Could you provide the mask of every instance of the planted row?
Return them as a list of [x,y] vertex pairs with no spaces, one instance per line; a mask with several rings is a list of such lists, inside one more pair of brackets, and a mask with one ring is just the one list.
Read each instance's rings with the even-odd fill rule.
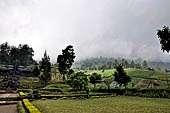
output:
[[25,106],[29,113],[42,113],[31,103],[30,103],[28,99],[23,99],[23,102]]
[[19,92],[19,95],[22,96],[26,96],[23,92]]

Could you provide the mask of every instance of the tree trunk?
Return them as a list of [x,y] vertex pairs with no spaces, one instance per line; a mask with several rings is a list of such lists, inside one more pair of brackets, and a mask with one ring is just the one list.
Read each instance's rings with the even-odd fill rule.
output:
[[94,90],[96,86],[96,85],[94,82]]

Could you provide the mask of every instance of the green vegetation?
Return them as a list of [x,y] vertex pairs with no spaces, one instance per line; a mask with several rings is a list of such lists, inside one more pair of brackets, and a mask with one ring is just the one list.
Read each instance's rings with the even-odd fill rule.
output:
[[69,80],[68,79],[68,84],[75,89],[78,90],[86,89],[88,85],[88,79],[86,74],[83,73],[85,72],[78,72],[73,74],[72,74]]
[[18,113],[26,113],[26,112],[20,100],[17,104],[17,109]]
[[94,84],[94,88],[95,90],[96,83],[100,83],[102,79],[101,76],[101,74],[93,73],[92,74],[89,78],[90,79],[90,83]]
[[19,80],[19,84],[18,88],[21,89],[28,89],[35,88],[33,89],[38,88],[41,86],[41,85],[39,81],[39,78],[37,77],[20,77]]
[[0,44],[0,64],[9,65],[9,64],[16,65],[21,66],[19,65],[26,66],[36,63],[35,62],[33,59],[34,51],[32,47],[30,47],[26,44],[19,44],[19,46],[18,47],[12,46],[9,45],[8,42],[4,42],[6,43]]
[[39,78],[42,85],[45,86],[46,86],[51,79],[51,72],[50,74],[51,70],[51,67],[50,58],[51,57],[47,56],[47,54],[45,50],[44,56],[40,62],[40,68],[41,74]]
[[56,101],[57,100],[39,100],[33,101],[33,103],[38,109],[44,113],[169,113],[170,109],[170,101],[169,99],[151,98],[132,97],[125,96],[127,97],[121,96],[117,96],[119,97],[102,98],[90,99],[80,99],[62,100],[60,99]]
[[[129,82],[128,87],[132,87],[132,84],[136,84],[138,82],[142,79],[152,80],[156,80],[158,82],[155,82],[159,85],[155,87],[166,88],[167,88],[167,78],[170,82],[170,75],[168,73],[156,71],[142,69],[128,68],[129,69],[124,69],[127,74],[132,78],[130,84]],[[104,81],[105,83],[105,79],[109,79],[111,80],[113,79],[113,75],[116,70],[114,69],[108,69],[103,72],[99,70],[79,70],[85,72],[87,74],[97,73],[102,75]],[[99,85],[98,83],[97,87]],[[109,85],[105,86],[106,87]],[[100,85],[102,85],[101,83]]]
[[160,41],[161,46],[161,50],[163,50],[163,53],[165,51],[169,52],[170,50],[170,45],[169,47],[170,43],[170,30],[168,26],[164,26],[162,30],[159,30],[158,28],[157,34]]
[[70,77],[68,76],[72,74],[75,72],[71,69],[70,69],[72,65],[74,62],[74,58],[76,57],[74,51],[73,46],[70,45],[68,46],[63,50],[62,49],[62,53],[60,56],[59,54],[57,59],[58,69],[61,75],[62,73],[63,77],[63,80],[66,80]]
[[108,69],[103,72],[100,70],[80,70],[78,71],[82,71],[86,73],[86,74],[90,74],[94,73],[101,74],[103,78],[104,77],[112,76],[114,74],[115,70],[116,69]]
[[42,113],[31,103],[30,103],[28,99],[23,99],[23,101],[24,105],[29,112],[30,113]]
[[114,76],[114,80],[120,85],[121,88],[122,85],[125,86],[125,89],[126,87],[129,81],[130,83],[131,79],[126,73],[124,70],[122,65],[118,65],[116,68],[116,70],[113,76]]

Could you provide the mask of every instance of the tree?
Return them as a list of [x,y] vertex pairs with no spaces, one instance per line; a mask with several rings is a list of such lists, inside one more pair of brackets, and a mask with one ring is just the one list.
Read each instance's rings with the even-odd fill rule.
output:
[[164,26],[162,30],[158,29],[157,32],[158,37],[160,41],[161,47],[161,51],[162,49],[164,53],[164,51],[169,52],[170,50],[170,30],[168,26]]
[[34,76],[39,76],[40,74],[40,70],[36,64],[33,68],[33,72]]
[[114,68],[116,68],[119,64],[119,63],[115,58],[114,64]]
[[43,56],[42,61],[40,61],[40,70],[42,73],[40,76],[40,82],[44,85],[46,86],[48,83],[50,79],[51,81],[51,76],[50,71],[51,73],[51,67],[50,58],[51,57],[47,56],[47,54],[45,50],[44,57]]
[[6,42],[0,45],[0,64],[10,65],[14,65],[15,67],[19,65],[26,66],[34,63],[33,57],[34,53],[33,55],[34,52],[33,49],[26,44],[19,44],[19,46],[18,47],[12,46],[9,45],[8,42]]
[[130,64],[131,69],[132,68],[135,68],[135,64],[133,60],[132,60]]
[[88,89],[87,85],[88,87],[88,77],[87,79],[88,74],[87,76],[84,72],[78,72],[73,74],[72,74],[69,79],[68,82],[68,84],[72,87],[77,90],[84,90],[82,89],[87,90]]
[[125,87],[125,89],[127,84],[129,84],[127,83],[131,81],[131,79],[126,73],[124,70],[122,65],[118,65],[116,68],[116,72],[114,74],[114,79],[120,86],[120,88],[123,84]]
[[60,55],[58,55],[57,61],[58,67],[60,74],[64,75],[63,76],[63,80],[67,80],[69,73],[69,71],[72,71],[70,69],[74,61],[75,56],[76,58],[74,51],[73,46],[70,45],[68,46],[63,50],[62,49],[62,54]]
[[19,51],[18,56],[19,54],[18,60],[20,61],[19,64],[20,65],[25,66],[29,65],[33,63],[33,54],[34,56],[33,52],[34,53],[33,49],[26,44],[19,44],[18,49],[18,53]]
[[10,62],[11,64],[17,66],[15,65],[19,65],[19,52],[17,47],[13,46],[12,46],[9,54],[10,56]]
[[112,76],[111,78],[106,78],[104,81],[104,82],[107,86],[109,91],[110,88],[110,85],[113,81],[114,80]]
[[0,45],[0,64],[9,64],[10,62],[9,61],[9,57],[10,47],[8,43],[9,42],[6,42]]
[[102,79],[101,74],[93,73],[92,74],[89,79],[90,79],[90,83],[94,84],[94,90],[96,86],[96,83],[100,83]]
[[145,59],[143,62],[143,68],[146,69],[147,69],[148,65],[147,61]]

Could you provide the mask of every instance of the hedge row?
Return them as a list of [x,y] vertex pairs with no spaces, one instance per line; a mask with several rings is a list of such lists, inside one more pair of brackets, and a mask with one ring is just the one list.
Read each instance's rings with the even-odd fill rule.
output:
[[[23,103],[26,109],[29,113],[42,113],[31,103],[30,103],[28,99],[23,99]],[[22,96],[26,96],[23,92],[19,92],[19,95]]]
[[19,92],[19,95],[22,96],[26,96],[23,92]]
[[170,89],[120,89],[116,88],[118,89],[109,89],[111,90],[101,89],[96,90],[94,91],[105,93],[117,93],[115,94],[120,95],[135,96],[147,97],[160,98],[170,98]]
[[23,99],[23,101],[24,105],[29,113],[42,113],[31,103],[30,103],[28,99]]

